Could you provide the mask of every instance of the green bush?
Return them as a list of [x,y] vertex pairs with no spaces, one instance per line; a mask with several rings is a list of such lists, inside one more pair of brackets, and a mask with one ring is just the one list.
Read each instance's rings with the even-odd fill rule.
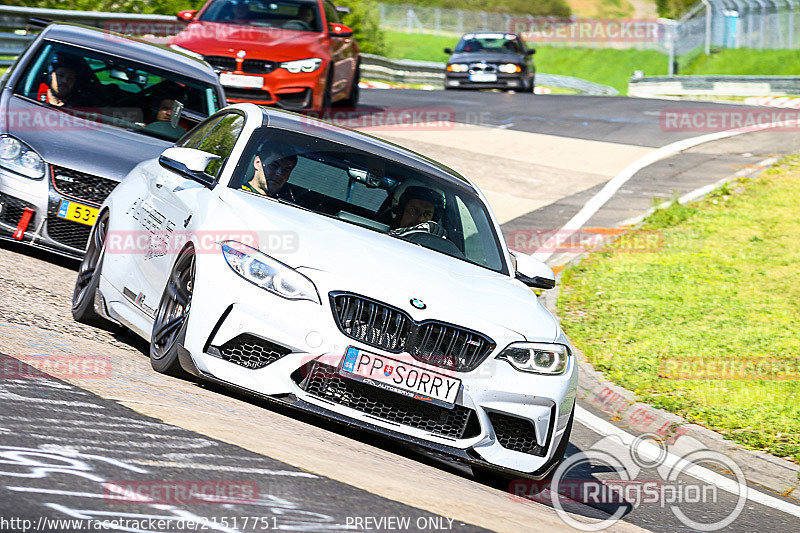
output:
[[[117,12],[174,15],[183,10],[201,8],[208,0],[4,0],[6,5],[30,7],[64,9],[88,11]],[[334,4],[351,8],[351,14],[343,16],[343,22],[354,29],[354,36],[363,52],[378,54],[385,54],[385,48],[384,35],[380,27],[379,15],[376,3],[365,0],[337,0]]]
[[362,52],[383,55],[385,55],[386,51],[385,35],[383,31],[380,27],[380,21],[379,14],[376,3],[365,0],[335,0],[336,6],[348,7],[351,9],[351,13],[342,17],[343,23],[353,28],[354,32],[354,37],[358,44]]

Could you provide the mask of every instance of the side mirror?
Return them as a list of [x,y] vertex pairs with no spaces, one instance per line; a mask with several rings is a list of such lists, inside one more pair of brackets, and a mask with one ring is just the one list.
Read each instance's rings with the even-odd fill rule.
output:
[[452,49],[448,47],[449,48],[444,48],[444,53],[448,54],[452,54],[453,52],[453,50]]
[[176,17],[180,21],[185,22],[189,22],[193,20],[196,15],[198,11],[196,10],[185,10],[177,13]]
[[534,49],[528,49],[525,53],[526,56],[531,56],[535,54],[536,52],[536,50]]
[[342,14],[347,15],[351,13],[351,9],[350,7],[340,6],[336,6],[335,8],[338,13]]
[[352,37],[354,31],[350,27],[343,24],[337,23],[330,23],[330,32],[331,36],[336,37],[344,38],[348,37]]
[[159,157],[159,164],[163,167],[169,170],[208,187],[214,184],[215,178],[204,171],[212,161],[219,160],[220,156],[199,150],[195,149],[178,147],[172,147],[165,150]]
[[528,255],[521,252],[510,250],[513,265],[515,269],[515,278],[519,280],[526,285],[533,288],[548,289],[554,288],[556,284],[555,275],[552,269],[544,263]]

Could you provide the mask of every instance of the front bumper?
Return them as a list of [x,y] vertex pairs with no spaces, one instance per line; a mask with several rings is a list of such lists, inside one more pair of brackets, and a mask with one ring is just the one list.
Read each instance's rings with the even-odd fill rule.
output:
[[238,88],[223,85],[227,101],[231,103],[250,102],[262,105],[272,105],[288,110],[321,109],[323,93],[325,88],[325,64],[313,73],[290,73],[284,69],[278,68],[266,74],[253,74],[240,71],[223,71],[223,73],[259,78],[263,80],[263,88]]
[[[52,175],[49,164],[46,177],[40,180],[32,180],[0,168],[0,203],[3,207],[0,211],[0,239],[13,240],[38,247],[73,258],[82,258],[92,227],[58,218],[57,214],[62,199],[72,200],[97,208],[99,204],[76,198],[67,197],[56,190],[51,184]],[[19,238],[12,237],[17,229],[26,207],[33,211],[33,215]]]
[[[370,431],[378,432],[467,462],[531,477],[543,477],[552,465],[549,461],[559,444],[575,401],[577,373],[574,357],[566,374],[559,376],[541,376],[519,372],[506,362],[493,358],[510,340],[497,332],[485,332],[497,341],[498,346],[474,371],[450,373],[462,381],[462,388],[453,410],[428,404],[335,375],[348,346],[391,357],[390,353],[347,337],[337,326],[326,294],[341,287],[329,287],[315,279],[322,298],[322,305],[306,301],[288,301],[249,284],[232,273],[220,256],[204,254],[197,256],[197,268],[205,280],[214,280],[213,284],[203,284],[199,277],[193,296],[192,313],[187,326],[183,365],[196,375]],[[219,284],[231,282],[225,298],[220,298]],[[252,357],[264,358],[261,364],[254,365]]]
[[445,87],[452,89],[507,89],[524,90],[527,83],[534,84],[533,77],[529,77],[527,74],[523,75],[509,75],[497,74],[497,81],[489,82],[478,82],[470,81],[468,73],[461,73],[457,74],[447,72],[445,78]]

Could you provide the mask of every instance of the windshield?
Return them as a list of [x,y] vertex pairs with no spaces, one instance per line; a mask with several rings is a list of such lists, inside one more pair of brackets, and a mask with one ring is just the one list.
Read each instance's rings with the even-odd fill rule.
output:
[[479,52],[483,51],[494,52],[518,54],[523,53],[519,42],[515,34],[489,33],[476,33],[474,34],[467,34],[463,36],[456,47],[455,52]]
[[427,174],[419,170],[376,155],[309,135],[263,127],[255,132],[238,164],[229,186],[246,194],[256,194],[311,210],[317,213],[383,233],[480,266],[505,273],[502,249],[486,207],[472,187],[454,178],[449,180]]
[[202,21],[219,22],[256,26],[281,28],[291,30],[321,32],[321,21],[316,2],[297,0],[216,0],[204,11],[198,19]]
[[32,60],[16,87],[15,93],[94,122],[98,122],[173,141],[181,138],[192,125],[183,118],[175,124],[171,123],[172,113],[183,108],[204,117],[218,111],[219,103],[215,86],[173,73],[100,52],[48,41]]

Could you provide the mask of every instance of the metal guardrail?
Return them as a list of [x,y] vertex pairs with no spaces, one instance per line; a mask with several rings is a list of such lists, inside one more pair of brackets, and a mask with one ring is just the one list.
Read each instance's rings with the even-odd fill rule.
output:
[[777,96],[796,95],[800,94],[800,76],[664,76],[633,78],[629,80],[628,95],[638,97],[681,96]]

